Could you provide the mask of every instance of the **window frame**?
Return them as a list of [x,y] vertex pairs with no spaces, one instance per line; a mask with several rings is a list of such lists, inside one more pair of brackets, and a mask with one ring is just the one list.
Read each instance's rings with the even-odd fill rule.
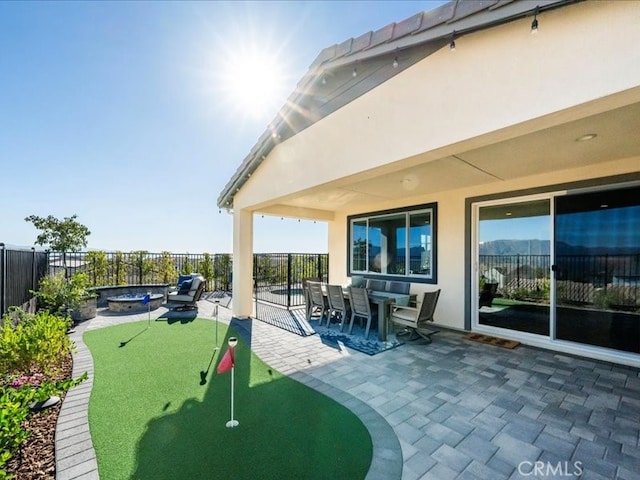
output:
[[[407,281],[414,283],[437,284],[438,273],[437,264],[437,256],[438,206],[437,202],[384,210],[365,212],[347,216],[347,276],[357,275],[366,278],[397,281]],[[431,272],[429,276],[422,274],[390,274],[379,273],[368,270],[369,254],[366,255],[366,270],[352,270],[353,260],[353,223],[365,221],[367,230],[371,219],[400,214],[404,214],[406,234],[405,241],[405,252],[409,252],[410,236],[409,232],[411,215],[430,211],[431,217]],[[405,271],[408,260],[405,256]]]

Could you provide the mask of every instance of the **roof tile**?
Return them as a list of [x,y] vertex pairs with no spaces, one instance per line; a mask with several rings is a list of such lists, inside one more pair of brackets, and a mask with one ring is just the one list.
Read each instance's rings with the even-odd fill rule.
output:
[[335,58],[339,58],[349,54],[352,50],[353,37],[349,39],[341,43],[336,46]]
[[372,34],[371,41],[369,48],[379,45],[386,42],[390,40],[393,36],[394,29],[396,25],[394,22],[390,24],[385,26],[377,30]]
[[352,44],[351,51],[353,53],[366,49],[370,45],[372,36],[372,32],[368,32],[354,39]]
[[419,29],[422,21],[423,12],[421,12],[400,22],[396,24],[396,26],[393,32],[393,40],[397,39],[407,35]]
[[457,21],[464,18],[472,15],[483,10],[488,9],[494,5],[499,1],[497,0],[477,0],[472,2],[469,1],[465,2],[458,2],[456,7],[455,12],[454,18],[450,19],[449,23]]
[[414,33],[418,33],[427,30],[450,20],[453,16],[455,12],[455,2],[450,2],[430,11],[424,12],[420,28]]
[[336,53],[336,45],[332,45],[332,46],[324,48],[318,55],[310,67],[310,69],[325,62],[330,60],[335,57]]

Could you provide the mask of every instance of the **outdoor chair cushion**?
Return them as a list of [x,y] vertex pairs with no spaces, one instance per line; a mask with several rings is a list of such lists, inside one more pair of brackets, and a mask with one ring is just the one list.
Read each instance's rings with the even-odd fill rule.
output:
[[193,282],[193,279],[188,279],[190,280],[186,280],[179,284],[178,295],[181,295],[188,294]]
[[372,291],[378,291],[382,292],[385,291],[386,287],[386,280],[367,279],[366,285],[366,289]]

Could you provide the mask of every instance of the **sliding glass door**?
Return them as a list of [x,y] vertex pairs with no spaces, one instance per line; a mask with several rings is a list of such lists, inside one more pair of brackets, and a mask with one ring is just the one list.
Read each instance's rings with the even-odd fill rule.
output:
[[550,331],[550,227],[550,199],[546,199],[482,206],[478,210],[478,241],[477,252],[478,324],[509,329],[548,336]]
[[475,206],[475,279],[476,284],[475,329],[506,329],[547,337],[548,342],[569,342],[640,354],[640,186],[628,186],[594,191],[562,192],[523,199],[479,204]]
[[640,353],[640,187],[594,192],[556,197],[555,237],[556,265],[556,338],[565,340],[636,353]]

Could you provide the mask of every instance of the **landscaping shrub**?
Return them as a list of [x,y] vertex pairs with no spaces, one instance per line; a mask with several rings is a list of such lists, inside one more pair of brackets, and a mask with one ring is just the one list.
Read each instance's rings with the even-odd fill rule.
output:
[[55,315],[44,309],[35,314],[29,314],[18,308],[13,308],[2,320],[0,327],[0,371],[4,372],[0,380],[0,480],[12,478],[3,467],[13,455],[23,441],[28,438],[29,433],[24,427],[24,422],[30,416],[30,403],[43,401],[53,395],[59,395],[88,378],[86,373],[75,380],[71,379],[52,381],[47,378],[60,369],[64,359],[71,351],[72,343],[66,334],[69,324],[69,319]]
[[61,317],[53,314],[46,310],[42,310],[34,314],[29,314],[16,307],[11,314],[5,315],[0,330],[0,371],[20,373],[48,373],[58,365],[62,357],[70,351],[71,343],[66,333],[71,321],[66,317]]

